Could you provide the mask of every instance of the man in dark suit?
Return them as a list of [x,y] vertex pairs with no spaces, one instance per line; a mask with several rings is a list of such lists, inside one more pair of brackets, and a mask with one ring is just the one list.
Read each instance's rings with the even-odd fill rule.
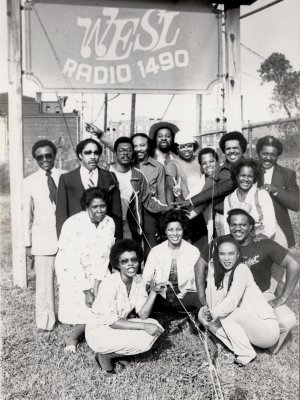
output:
[[[261,187],[268,191],[272,199],[274,207],[276,219],[276,231],[274,240],[284,247],[291,247],[295,245],[295,240],[292,226],[288,210],[299,211],[299,187],[296,181],[296,172],[277,164],[278,157],[283,153],[283,146],[280,140],[272,136],[266,136],[259,139],[257,143],[256,148],[260,164],[264,170],[263,181],[259,183]],[[271,287],[273,291],[277,288],[279,295],[282,290],[284,283],[284,270],[277,265],[273,265],[272,270],[272,282]]]
[[108,213],[114,220],[116,229],[115,234],[117,240],[121,238],[123,234],[122,219],[122,213],[119,188],[118,187],[117,180],[113,172],[105,170],[97,166],[102,152],[102,147],[99,142],[90,138],[79,142],[76,148],[76,153],[79,160],[80,160],[81,166],[74,170],[64,174],[59,181],[57,197],[56,219],[57,233],[59,237],[61,230],[63,224],[67,218],[81,211],[80,200],[85,190],[91,187],[99,187],[109,193],[108,206]]
[[261,187],[268,191],[271,196],[273,203],[278,226],[284,235],[281,239],[279,229],[277,230],[275,240],[285,247],[291,247],[295,245],[295,240],[292,226],[288,210],[299,211],[299,187],[296,181],[296,175],[295,171],[288,169],[277,164],[278,157],[283,153],[283,146],[280,140],[272,136],[266,136],[259,139],[256,146],[259,161],[264,170],[263,182],[261,182]]

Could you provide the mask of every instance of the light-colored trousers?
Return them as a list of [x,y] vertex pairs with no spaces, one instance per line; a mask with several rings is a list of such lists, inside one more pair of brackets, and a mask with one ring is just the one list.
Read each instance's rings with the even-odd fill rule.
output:
[[[270,288],[273,293],[275,293],[276,292],[279,296],[282,292],[285,284],[285,269],[279,265],[275,264],[273,264],[271,270],[271,284]],[[286,237],[284,233],[276,221],[276,229],[275,236],[273,240],[285,248],[288,248],[288,245]]]
[[55,256],[40,256],[36,255],[35,258],[36,282],[36,320],[37,328],[47,330],[53,330],[56,321],[55,312],[54,282],[54,264]]
[[[247,364],[256,357],[256,353],[251,344],[263,348],[268,348],[274,345],[278,341],[279,335],[279,329],[278,324],[275,318],[263,319],[261,318],[251,310],[237,307],[234,311],[224,318],[220,318],[208,324],[207,328],[227,346],[237,357],[238,361],[244,364]],[[201,324],[203,322],[199,317]]]
[[[296,315],[286,304],[280,306],[273,309],[276,318],[279,325],[280,332],[280,336],[278,342],[272,347],[270,349],[274,354],[278,353],[286,337],[291,330],[296,326],[297,322]],[[262,293],[267,301],[273,300],[276,296],[269,290]]]

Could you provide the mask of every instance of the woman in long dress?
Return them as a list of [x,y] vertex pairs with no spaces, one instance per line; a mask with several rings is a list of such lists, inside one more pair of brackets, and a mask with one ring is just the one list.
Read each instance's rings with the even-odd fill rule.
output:
[[[148,297],[141,275],[137,275],[138,268],[143,259],[143,251],[138,243],[130,239],[123,239],[115,243],[111,250],[110,257],[110,262],[115,272],[103,280],[99,288],[98,295],[94,302],[89,320],[86,326],[85,336],[88,344],[92,350],[96,352],[95,358],[98,366],[108,373],[115,373],[113,361],[117,361],[124,364],[124,357],[145,352],[151,348],[153,344],[164,330],[156,320],[148,318],[157,294],[161,290],[160,285],[153,287]],[[130,318],[134,310],[138,317]]]
[[207,305],[201,308],[198,315],[199,321],[203,324],[223,342],[236,355],[235,362],[242,365],[246,365],[256,357],[256,353],[252,345],[263,348],[268,348],[274,345],[279,340],[279,327],[272,308],[269,304],[256,284],[249,268],[246,264],[241,263],[241,257],[238,243],[231,236],[227,235],[219,238],[214,246],[212,258],[208,267],[206,295]]
[[107,200],[106,193],[99,188],[90,188],[85,191],[81,200],[81,204],[83,211],[72,216],[66,220],[62,228],[58,247],[59,247],[55,262],[55,266],[59,290],[59,301],[58,318],[62,323],[75,325],[69,337],[66,341],[65,351],[75,352],[78,342],[79,337],[84,333],[86,322],[91,311],[91,307],[97,294],[100,283],[109,272],[108,267],[110,250],[114,242],[115,225],[113,219],[106,215],[107,205]]

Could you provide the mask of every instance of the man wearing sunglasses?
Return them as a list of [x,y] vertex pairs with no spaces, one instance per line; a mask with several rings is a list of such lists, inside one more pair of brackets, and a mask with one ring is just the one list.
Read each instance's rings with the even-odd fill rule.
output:
[[91,187],[98,187],[107,192],[109,196],[108,201],[108,207],[107,214],[113,218],[115,223],[115,233],[116,239],[121,239],[123,234],[122,225],[122,213],[120,195],[115,175],[111,172],[98,167],[100,156],[102,152],[102,147],[99,142],[91,138],[88,138],[78,143],[76,149],[76,153],[81,165],[76,169],[65,174],[60,179],[58,188],[56,217],[57,231],[59,237],[62,226],[66,219],[75,214],[81,211],[80,200],[85,190]]
[[[186,129],[187,130],[181,130],[176,133],[175,140],[176,150],[178,157],[169,161],[165,167],[166,179],[166,191],[167,203],[171,206],[175,200],[179,201],[189,199],[201,191],[205,183],[205,179],[202,175],[199,163],[194,153],[195,153],[199,146],[190,130]],[[202,212],[202,208],[200,211],[195,207],[189,212],[189,217],[191,221],[191,235],[190,239],[194,245],[197,241],[197,246],[201,249],[203,241],[203,246],[206,246],[207,242],[207,233],[206,224]]]
[[32,155],[39,167],[38,171],[30,175],[24,179],[23,200],[23,217],[24,237],[27,255],[34,259],[36,275],[36,320],[37,328],[41,331],[49,331],[53,330],[55,323],[54,278],[54,261],[57,250],[57,241],[55,211],[56,211],[56,196],[59,177],[66,171],[60,170],[55,168],[55,159],[57,151],[56,147],[50,140],[40,140],[33,145],[32,150]]

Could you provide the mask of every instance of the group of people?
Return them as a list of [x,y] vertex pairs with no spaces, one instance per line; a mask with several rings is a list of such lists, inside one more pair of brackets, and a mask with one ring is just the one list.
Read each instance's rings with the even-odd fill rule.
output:
[[[120,137],[115,141],[93,124],[87,124],[87,129],[93,137],[78,142],[76,151],[80,166],[69,172],[55,168],[56,147],[50,140],[41,140],[33,145],[32,154],[38,165],[39,170],[24,179],[24,235],[27,254],[34,259],[36,278],[36,322],[39,332],[48,332],[54,329],[56,321],[54,287],[55,273],[59,290],[58,321],[72,326],[65,344],[65,352],[76,352],[80,337],[84,335],[89,346],[95,353],[95,363],[107,373],[115,373],[116,362],[123,367],[127,365],[129,356],[147,351],[164,331],[163,326],[151,317],[153,312],[171,315],[174,310],[187,310],[198,315],[199,322],[208,329],[234,353],[236,362],[244,366],[256,357],[253,346],[265,348],[274,353],[279,351],[287,335],[296,325],[296,316],[286,303],[298,283],[299,266],[288,249],[296,243],[288,210],[299,211],[299,191],[295,172],[276,164],[283,151],[282,142],[273,136],[261,137],[257,143],[258,160],[244,158],[248,143],[240,132],[229,132],[222,136],[219,145],[226,161],[220,165],[217,152],[211,148],[203,148],[198,153],[198,144],[189,132],[181,131],[173,124],[161,121],[151,127],[149,134],[137,133],[131,137]],[[107,168],[98,167],[103,144],[113,150],[115,161]]]

